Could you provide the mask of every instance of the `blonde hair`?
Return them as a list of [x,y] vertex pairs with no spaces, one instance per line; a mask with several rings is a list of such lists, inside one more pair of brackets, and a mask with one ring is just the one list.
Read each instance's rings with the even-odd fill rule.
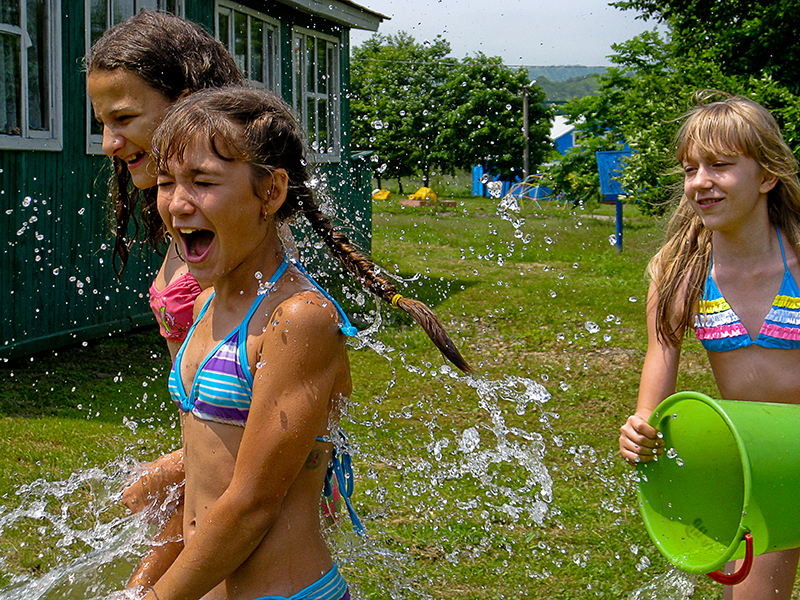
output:
[[[718,91],[704,90],[695,94],[696,106],[684,116],[682,124],[675,137],[675,157],[681,165],[691,151],[696,151],[705,159],[722,155],[733,156],[742,155],[755,160],[765,173],[776,178],[778,182],[768,194],[768,214],[771,223],[785,232],[794,248],[800,252],[800,184],[797,177],[798,163],[791,150],[787,145],[774,118],[762,105],[742,96],[731,96]],[[691,328],[710,267],[711,253],[711,235],[682,192],[679,204],[669,223],[665,243],[649,263],[647,270],[655,285],[658,295],[656,310],[656,332],[659,342],[675,347],[680,344],[682,334]],[[721,100],[708,102],[712,97],[723,95]]]

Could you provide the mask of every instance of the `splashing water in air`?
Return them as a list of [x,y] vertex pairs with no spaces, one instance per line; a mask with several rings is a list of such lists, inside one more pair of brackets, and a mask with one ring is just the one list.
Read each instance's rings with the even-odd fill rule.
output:
[[[389,317],[382,315],[380,303],[373,311],[357,284],[345,283],[332,294],[338,299],[345,298],[360,311],[359,337],[349,343],[353,353],[368,352],[375,362],[375,388],[355,396],[343,417],[343,427],[349,432],[356,476],[355,506],[370,534],[365,541],[354,535],[346,518],[338,520],[327,532],[333,554],[351,585],[354,599],[374,597],[441,599],[441,589],[458,586],[465,570],[487,569],[487,580],[502,578],[509,562],[527,563],[526,580],[506,594],[523,598],[557,571],[569,568],[587,576],[599,561],[631,561],[631,572],[652,569],[647,551],[605,559],[597,547],[552,539],[550,532],[563,530],[562,512],[567,510],[559,489],[585,502],[586,519],[614,527],[626,509],[627,497],[634,485],[631,474],[617,472],[617,456],[595,449],[561,424],[553,400],[569,402],[574,391],[573,377],[594,376],[589,363],[558,356],[562,349],[584,343],[607,361],[616,358],[608,346],[625,324],[616,316],[590,309],[566,315],[547,334],[523,332],[519,335],[549,335],[558,348],[540,361],[558,360],[565,371],[549,378],[544,363],[541,372],[493,376],[463,375],[452,368],[413,359],[381,336]],[[119,504],[121,489],[138,463],[135,453],[103,467],[76,472],[65,481],[40,480],[16,489],[16,497],[0,508],[0,535],[47,548],[46,571],[33,574],[0,556],[1,600],[113,598],[153,539],[156,529],[145,514],[129,515]],[[460,254],[481,261],[476,270],[508,267],[522,250],[538,245],[543,255],[560,251],[561,233],[552,227],[539,237],[532,235],[521,206],[512,196],[501,198],[494,225],[489,221],[482,239]],[[563,310],[560,304],[577,293],[569,278],[585,269],[589,260],[571,258],[560,266],[540,258],[519,267],[519,276],[540,275],[549,279],[554,324]],[[693,583],[679,572],[671,573],[636,592],[629,600],[692,597]],[[414,274],[383,272],[414,292],[437,282],[418,265]],[[303,262],[322,247],[314,235],[297,235],[297,246]],[[85,274],[66,274],[75,294],[88,295],[93,284]],[[585,480],[602,481],[608,491],[599,498],[585,498]],[[497,352],[499,362],[508,358],[489,335],[479,353]],[[381,592],[375,593],[362,573],[381,570]],[[498,228],[508,222],[513,229],[510,241],[496,242]],[[510,286],[507,274],[493,284],[501,293]],[[327,267],[308,268],[314,277],[322,281]],[[435,575],[428,575],[415,564],[432,562]],[[444,287],[435,301],[446,299],[453,290]],[[500,312],[482,319],[502,321],[506,315]],[[329,184],[321,178],[311,183],[319,190]],[[471,319],[470,306],[464,306],[464,321]],[[638,302],[625,291],[622,302]],[[578,399],[574,411],[582,411],[584,399]],[[36,221],[25,224],[25,236]],[[345,223],[360,218],[344,215]],[[585,597],[596,595],[589,585]],[[517,306],[503,308],[510,314]]]

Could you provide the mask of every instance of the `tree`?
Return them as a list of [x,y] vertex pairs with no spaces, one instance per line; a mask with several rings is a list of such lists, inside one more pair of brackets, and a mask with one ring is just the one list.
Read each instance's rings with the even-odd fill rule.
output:
[[[615,66],[600,78],[599,100],[590,102],[573,102],[567,106],[583,138],[579,145],[587,152],[602,148],[611,130],[635,152],[627,159],[621,182],[646,212],[663,213],[680,187],[673,151],[673,141],[680,119],[692,107],[695,93],[702,89],[715,89],[734,94],[743,94],[761,103],[775,115],[789,145],[797,151],[800,140],[798,98],[788,89],[777,82],[768,74],[731,73],[717,60],[716,50],[699,43],[690,48],[669,32],[663,36],[656,31],[649,31],[613,47],[615,53],[612,57]],[[585,182],[595,175],[596,164],[586,158],[570,153],[551,169],[557,189],[575,195],[576,191],[563,182]],[[604,131],[591,131],[591,124],[600,124]]]
[[439,36],[433,42],[417,43],[408,33],[402,32],[394,36],[374,35],[360,46],[353,49],[351,79],[351,108],[353,140],[355,149],[374,150],[373,171],[380,185],[381,178],[399,178],[404,176],[429,174],[433,163],[434,143],[438,128],[440,86],[457,61],[448,57],[450,45]]
[[575,204],[600,200],[600,181],[595,152],[618,150],[623,148],[623,139],[608,98],[597,95],[589,95],[571,100],[563,107],[564,115],[575,128],[574,133],[575,143],[563,156],[547,165],[544,170],[546,185],[551,188],[554,194],[562,194]]
[[800,0],[731,0],[719,1],[697,0],[620,0],[611,4],[624,10],[635,9],[643,13],[639,18],[645,20],[652,19],[670,26],[677,56],[689,50],[701,49],[708,52],[707,56],[717,64],[725,75],[757,78],[768,76],[795,94],[800,93],[800,38],[797,34],[800,24]]
[[448,172],[458,169],[469,169],[476,164],[481,164],[491,173],[501,179],[512,181],[521,178],[525,145],[523,117],[523,94],[527,87],[528,101],[530,164],[538,167],[551,147],[548,138],[553,111],[545,106],[545,95],[541,87],[531,83],[527,71],[523,69],[514,70],[504,65],[499,57],[488,57],[480,53],[475,56],[465,58],[449,75],[442,87],[443,114],[440,129],[436,138],[436,159],[441,168]]
[[551,111],[544,106],[545,95],[540,87],[532,84],[526,71],[515,71],[503,65],[500,58],[479,54],[462,62],[448,56],[450,45],[442,38],[419,44],[405,32],[394,36],[375,35],[353,51],[351,112],[354,148],[375,150],[373,170],[380,187],[381,179],[417,175],[427,187],[432,171],[437,168],[448,174],[481,163],[496,175],[513,180],[522,173],[525,140],[523,135],[522,108],[523,90],[527,87],[529,99],[529,144],[531,165],[538,166],[547,152]]

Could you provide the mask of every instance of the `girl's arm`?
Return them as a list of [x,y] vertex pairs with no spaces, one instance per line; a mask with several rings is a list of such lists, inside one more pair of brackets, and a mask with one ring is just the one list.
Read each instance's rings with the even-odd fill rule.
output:
[[168,492],[184,481],[183,458],[183,449],[180,448],[145,465],[135,473],[122,493],[121,503],[134,513],[139,512],[149,505],[155,502],[161,504],[166,500]]
[[[324,302],[315,294],[300,294],[283,303],[274,314],[282,317],[272,321],[260,340],[260,356],[254,378],[253,394],[249,415],[237,456],[231,483],[211,508],[175,562],[154,587],[159,600],[196,600],[227,578],[251,555],[270,531],[278,516],[286,494],[302,469],[319,433],[327,430],[330,399],[337,381],[346,367],[345,343],[338,326],[338,317],[329,302]],[[150,600],[152,592],[145,597]]]
[[656,320],[655,315],[658,296],[655,285],[651,283],[648,294],[647,315],[648,345],[640,382],[638,400],[636,412],[630,416],[620,430],[620,450],[623,457],[631,464],[651,461],[663,452],[663,441],[657,436],[658,432],[646,422],[648,418],[662,400],[675,392],[681,348],[668,346],[659,341],[656,334]]

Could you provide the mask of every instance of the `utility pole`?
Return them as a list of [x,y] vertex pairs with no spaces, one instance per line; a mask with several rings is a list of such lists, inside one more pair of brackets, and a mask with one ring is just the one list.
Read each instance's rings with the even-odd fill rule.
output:
[[529,136],[528,113],[528,96],[529,88],[527,84],[523,88],[523,124],[524,144],[523,167],[523,181],[527,181],[529,174]]

